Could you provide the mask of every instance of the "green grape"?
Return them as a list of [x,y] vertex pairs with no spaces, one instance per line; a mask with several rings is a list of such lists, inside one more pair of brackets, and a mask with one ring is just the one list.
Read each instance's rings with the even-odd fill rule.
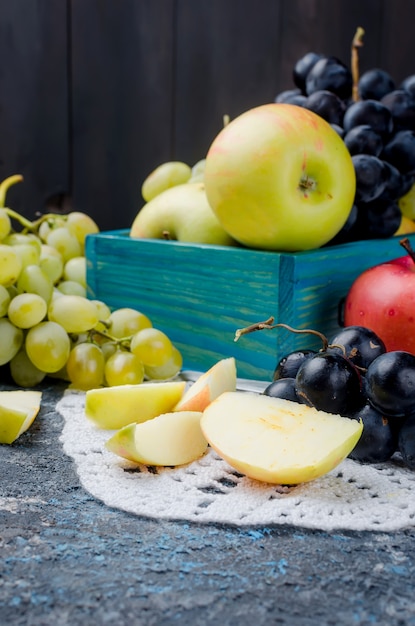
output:
[[93,302],[79,295],[65,295],[52,299],[48,311],[48,319],[59,324],[69,333],[83,333],[95,327],[99,320],[97,308]]
[[90,234],[95,234],[99,232],[99,227],[91,217],[86,214],[81,212],[74,211],[69,213],[67,217],[66,226],[71,233],[75,236],[83,248],[86,236]]
[[41,242],[39,238],[33,233],[21,233],[11,232],[5,239],[2,243],[12,246],[21,245],[30,245],[35,248],[40,255],[41,246]]
[[89,342],[87,343],[79,343],[73,347],[69,355],[66,365],[66,369],[68,377],[73,386],[79,389],[86,390],[96,388],[102,386],[104,382],[104,371],[105,361],[104,356],[100,348],[95,344]]
[[23,344],[24,336],[23,331],[12,324],[7,318],[0,318],[0,366],[9,362],[17,353]]
[[100,300],[91,300],[96,306],[97,308],[99,320],[107,321],[111,314],[111,310],[110,309],[106,303]]
[[100,346],[106,362],[109,358],[111,356],[116,352],[118,348],[116,343],[112,341],[107,340],[103,340]]
[[114,354],[107,359],[105,363],[105,379],[108,386],[116,386],[128,384],[141,384],[144,379],[144,366],[138,357],[130,352],[122,350],[117,350]]
[[28,329],[42,321],[45,317],[47,312],[47,305],[44,299],[36,293],[22,293],[12,299],[8,308],[8,318],[17,328]]
[[8,310],[9,305],[11,300],[11,296],[7,288],[2,285],[0,285],[0,318],[6,315]]
[[0,241],[5,239],[9,234],[11,229],[11,221],[9,216],[4,208],[0,208]]
[[65,263],[64,267],[63,276],[64,280],[67,280],[77,282],[86,288],[86,259],[83,255],[78,257],[74,257],[70,259]]
[[131,342],[130,349],[132,353],[139,357],[139,358],[145,366],[156,367],[163,366],[172,356],[173,350],[173,346],[170,340],[165,333],[155,328],[146,328],[133,335]]
[[54,248],[46,244],[42,244],[41,249],[40,255],[39,264],[42,270],[48,275],[51,280],[54,285],[62,278],[63,274],[64,263],[61,254]]
[[34,387],[42,382],[46,375],[46,373],[38,369],[31,361],[28,356],[24,347],[22,347],[12,359],[9,364],[12,378],[15,383],[21,387]]
[[26,337],[25,346],[27,354],[32,363],[39,369],[47,373],[57,372],[64,367],[68,359],[71,347],[70,339],[67,333],[63,327],[57,323],[52,321],[44,321],[28,330]]
[[107,321],[109,324],[109,333],[114,337],[121,338],[130,336],[143,329],[152,327],[152,324],[148,317],[133,308],[125,307],[124,308],[120,308],[113,311]]
[[65,227],[66,221],[64,217],[55,215],[57,216],[52,217],[48,217],[48,218],[42,221],[38,229],[38,233],[39,237],[43,243],[46,243],[48,236],[51,232],[53,230],[60,227]]
[[50,231],[46,239],[46,243],[59,251],[65,264],[69,259],[77,256],[81,256],[82,250],[81,245],[75,235],[74,235],[65,227],[59,227]]
[[17,288],[19,293],[32,293],[40,295],[47,303],[50,301],[53,290],[53,283],[47,274],[41,269],[39,265],[28,265],[22,269],[22,270],[17,281]]
[[181,369],[183,364],[183,360],[182,355],[178,349],[173,345],[172,355],[170,359],[162,365],[158,367],[145,366],[145,373],[146,377],[152,380],[165,380],[173,378],[179,373]]
[[10,245],[0,244],[0,284],[6,287],[14,284],[19,276],[22,269],[22,263],[20,258],[16,252]]
[[190,178],[192,171],[189,165],[180,161],[170,161],[161,164],[147,176],[142,185],[141,192],[146,203],[167,189],[180,184],[186,183]]
[[28,243],[21,243],[13,245],[13,250],[17,253],[22,263],[22,267],[25,267],[29,265],[38,265],[40,261],[40,253],[38,249],[34,246]]
[[57,284],[57,288],[63,295],[75,295],[80,296],[86,298],[87,294],[86,288],[84,287],[78,282],[71,280],[62,280]]

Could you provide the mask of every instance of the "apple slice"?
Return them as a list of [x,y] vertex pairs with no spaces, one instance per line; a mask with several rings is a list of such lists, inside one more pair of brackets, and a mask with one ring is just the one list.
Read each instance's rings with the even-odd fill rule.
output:
[[201,430],[200,423],[202,413],[194,411],[182,411],[162,414],[149,421],[139,424],[130,424],[121,429],[106,442],[107,449],[122,457],[134,462],[148,465],[161,466],[175,466],[189,463],[201,457],[206,451],[208,444]]
[[202,431],[210,444],[222,458],[238,471],[252,478],[271,483],[282,484],[295,484],[310,481],[332,470],[351,452],[361,435],[363,426],[359,421],[320,411],[306,405],[254,393],[237,391],[223,394],[206,409],[201,420]]
[[186,385],[185,381],[168,381],[170,382],[133,384],[91,389],[86,392],[85,407],[85,416],[102,429],[119,429],[133,422],[140,423],[172,410],[183,395]]
[[190,410],[191,411],[204,411],[209,404],[225,391],[236,391],[236,366],[235,359],[231,357],[219,361],[197,379],[193,385],[186,391],[174,409],[176,411]]
[[22,390],[14,390],[10,391],[0,391],[0,443],[7,444],[11,444],[31,426],[40,409],[41,398],[42,394],[38,391]]

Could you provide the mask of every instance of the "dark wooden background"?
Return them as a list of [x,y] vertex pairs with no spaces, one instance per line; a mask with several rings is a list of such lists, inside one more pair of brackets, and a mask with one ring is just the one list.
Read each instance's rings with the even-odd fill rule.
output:
[[414,0],[0,0],[0,179],[19,172],[25,181],[10,190],[7,203],[30,218],[46,207],[53,196],[58,202],[64,193],[72,198],[72,208],[90,213],[102,230],[128,228],[142,203],[140,188],[145,176],[159,163],[176,157],[191,164],[204,157],[213,138],[221,128],[224,114],[235,116],[253,106],[272,101],[278,92],[292,87],[292,69],[296,60],[309,50],[337,56],[349,63],[351,40],[358,25],[366,29],[365,45],[361,52],[361,71],[377,66],[390,71],[397,83],[415,71]]

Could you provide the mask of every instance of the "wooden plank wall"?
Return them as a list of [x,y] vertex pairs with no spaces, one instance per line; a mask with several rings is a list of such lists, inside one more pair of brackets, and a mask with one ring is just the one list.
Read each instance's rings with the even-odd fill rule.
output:
[[102,230],[127,228],[142,204],[140,189],[144,177],[158,164],[173,157],[193,163],[203,157],[221,125],[224,113],[233,117],[253,106],[272,101],[278,92],[292,87],[292,69],[296,60],[309,50],[335,55],[349,63],[351,41],[357,25],[366,28],[365,45],[361,53],[361,71],[377,65],[391,72],[397,83],[415,71],[415,39],[413,35],[415,0],[12,0],[0,0],[0,179],[17,172],[23,174],[25,182],[9,191],[9,204],[29,217],[45,209],[51,196],[59,203],[60,194],[71,195],[73,208],[85,211],[96,219]]

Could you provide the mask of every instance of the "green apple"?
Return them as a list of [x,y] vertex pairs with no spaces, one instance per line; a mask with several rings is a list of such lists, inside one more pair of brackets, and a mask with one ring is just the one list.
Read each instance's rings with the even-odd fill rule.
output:
[[191,243],[223,245],[235,245],[234,241],[221,225],[208,203],[203,182],[195,182],[177,185],[164,191],[145,204],[137,215],[130,230],[130,236],[138,238],[168,239]]
[[85,405],[85,415],[101,429],[119,429],[133,422],[140,423],[172,410],[183,395],[186,385],[185,381],[169,381],[158,383],[144,383],[92,389],[86,392]]
[[10,444],[14,441],[30,427],[37,415],[40,409],[41,399],[42,394],[38,391],[22,390],[14,390],[10,391],[0,391],[0,443],[6,444]]
[[179,161],[168,161],[158,166],[147,176],[142,185],[141,191],[143,197],[146,202],[150,201],[160,193],[171,187],[188,182],[192,174],[192,168],[186,163]]
[[174,409],[176,411],[202,411],[214,400],[220,395],[226,391],[236,391],[236,363],[234,358],[231,357],[220,360],[198,378],[195,382],[184,394]]
[[206,451],[208,445],[200,426],[201,412],[189,411],[162,414],[146,422],[139,424],[131,424],[121,429],[106,442],[107,449],[122,457],[134,462],[148,465],[161,466],[175,466],[189,463],[201,457]]
[[237,391],[224,393],[206,408],[201,419],[201,426],[205,437],[213,449],[236,470],[250,477],[261,481],[278,484],[296,484],[310,481],[334,469],[353,449],[361,435],[364,426],[359,421],[323,412],[303,404],[250,392]]
[[349,216],[354,200],[356,183],[353,162],[344,142],[333,128],[323,119],[307,109],[292,104],[272,103],[250,109],[226,125],[214,140],[207,154],[204,177],[208,201],[223,227],[234,239],[248,247],[271,250],[292,251],[310,250],[324,245],[340,231]]
[[398,202],[400,208],[403,216],[411,219],[415,219],[415,183],[405,195],[400,198]]

